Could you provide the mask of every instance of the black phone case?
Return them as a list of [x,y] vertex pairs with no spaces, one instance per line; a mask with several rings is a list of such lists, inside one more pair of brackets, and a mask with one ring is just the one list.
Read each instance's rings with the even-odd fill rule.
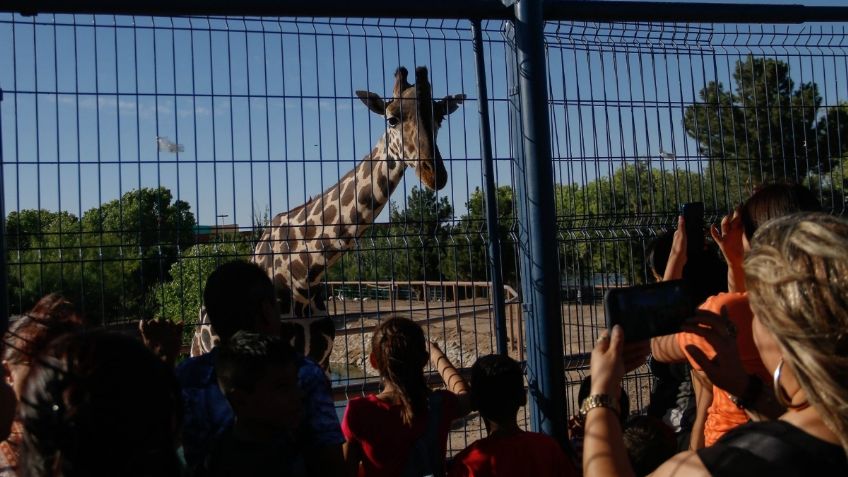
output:
[[616,323],[623,328],[626,342],[642,341],[657,336],[672,334],[678,332],[682,323],[694,314],[695,304],[688,285],[682,279],[653,284],[606,290],[604,303],[607,326],[610,330]]

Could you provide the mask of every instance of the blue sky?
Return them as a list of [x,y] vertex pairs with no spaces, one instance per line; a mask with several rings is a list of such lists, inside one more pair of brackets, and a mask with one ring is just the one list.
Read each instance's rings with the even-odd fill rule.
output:
[[[473,52],[467,22],[258,21],[38,15],[32,19],[0,13],[0,65],[0,87],[6,92],[0,108],[6,211],[38,207],[79,213],[135,188],[163,185],[190,203],[201,224],[223,221],[248,226],[255,213],[285,211],[328,188],[366,153],[383,130],[383,122],[353,97],[353,90],[364,89],[388,95],[393,71],[398,66],[429,65],[435,96],[464,92],[471,99],[445,123],[438,141],[451,178],[443,193],[461,214],[469,192],[482,183]],[[795,82],[817,81],[826,105],[848,100],[848,71],[845,47],[835,51],[773,44],[772,26],[740,26],[750,46],[743,48],[735,26],[731,27],[622,25],[613,28],[565,24],[549,26],[549,66],[556,181],[581,183],[610,174],[614,168],[637,158],[655,160],[657,167],[699,168],[701,161],[682,127],[682,109],[705,83],[716,78],[728,86],[734,62],[750,52],[775,56],[790,63]],[[497,22],[486,26],[485,45],[495,154],[500,184],[511,184],[505,49]],[[803,25],[775,28],[793,33],[790,43],[828,38],[831,25]],[[186,147],[180,155],[157,151],[155,136],[165,136]],[[401,203],[418,179],[410,172],[392,199]],[[677,165],[658,162],[659,148],[678,154]],[[624,38],[623,46],[598,40],[598,35]],[[807,4],[838,5],[835,0]]]

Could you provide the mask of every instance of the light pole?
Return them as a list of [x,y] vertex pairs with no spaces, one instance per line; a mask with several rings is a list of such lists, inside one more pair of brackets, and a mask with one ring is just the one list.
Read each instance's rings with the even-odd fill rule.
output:
[[216,216],[216,220],[215,235],[216,241],[220,241],[221,239],[221,231],[218,219],[222,219],[221,221],[223,225],[223,219],[225,219],[228,217],[228,214],[219,214],[217,215]]

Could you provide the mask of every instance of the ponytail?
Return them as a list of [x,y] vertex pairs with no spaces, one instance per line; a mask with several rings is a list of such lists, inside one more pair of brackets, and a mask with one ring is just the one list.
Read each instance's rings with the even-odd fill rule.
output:
[[409,319],[395,317],[382,322],[374,332],[372,339],[372,350],[377,368],[384,380],[392,384],[397,391],[401,406],[401,415],[404,425],[411,427],[414,417],[426,409],[428,390],[423,371],[428,359],[425,336],[421,327]]

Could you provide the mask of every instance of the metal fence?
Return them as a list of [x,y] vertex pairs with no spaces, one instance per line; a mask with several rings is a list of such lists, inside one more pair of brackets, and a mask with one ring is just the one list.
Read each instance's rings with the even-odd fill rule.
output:
[[[539,330],[522,319],[538,320],[541,292],[527,287],[539,259],[555,269],[552,313],[559,310],[567,389],[567,408],[575,409],[574,394],[596,335],[605,325],[601,297],[606,289],[651,281],[644,259],[649,241],[673,227],[681,202],[703,201],[713,223],[765,181],[792,180],[810,186],[830,211],[843,214],[848,145],[848,51],[844,24],[739,24],[753,11],[722,19],[737,23],[651,23],[638,20],[657,16],[644,6],[623,6],[617,19],[568,2],[551,2],[545,14],[561,19],[567,3],[572,20],[547,20],[538,40],[544,42],[546,117],[549,123],[551,171],[531,178],[538,161],[527,154],[529,93],[521,78],[529,73],[515,56],[526,30],[502,20],[435,19],[432,9],[412,20],[327,18],[200,16],[177,17],[73,14],[0,15],[0,90],[0,134],[9,310],[19,314],[46,292],[60,290],[76,299],[91,318],[115,325],[155,316],[195,323],[203,280],[220,261],[248,257],[259,234],[275,214],[297,207],[331,187],[369,151],[386,128],[385,119],[369,113],[353,92],[364,89],[388,98],[397,66],[428,65],[435,98],[458,93],[468,95],[463,105],[443,122],[438,138],[449,176],[446,188],[432,193],[409,171],[374,224],[323,277],[328,310],[339,328],[330,365],[340,397],[356,394],[378,382],[366,365],[370,329],[388,314],[410,315],[443,344],[458,366],[469,367],[478,356],[504,348],[518,359],[527,359],[525,337],[538,348]],[[633,409],[642,409],[651,377],[643,370],[627,378]],[[452,450],[460,449],[483,433],[477,421],[452,438]],[[781,21],[803,13],[795,7],[772,8],[760,18]],[[550,213],[556,225],[545,237],[528,216]],[[538,192],[552,196],[551,210],[539,212]],[[491,274],[493,244],[500,247],[499,273]],[[670,7],[683,22],[697,11]],[[479,17],[502,17],[504,9],[490,9]],[[191,14],[179,4],[172,13]],[[469,2],[472,9],[492,2]]]

